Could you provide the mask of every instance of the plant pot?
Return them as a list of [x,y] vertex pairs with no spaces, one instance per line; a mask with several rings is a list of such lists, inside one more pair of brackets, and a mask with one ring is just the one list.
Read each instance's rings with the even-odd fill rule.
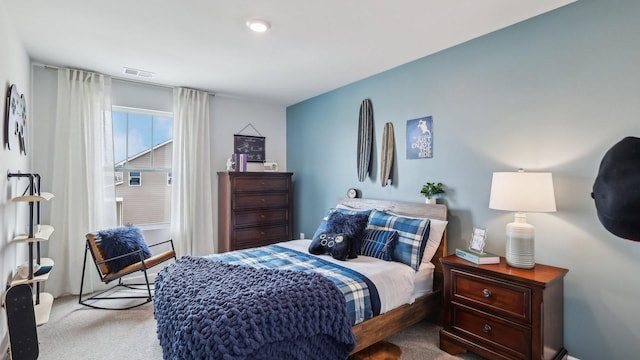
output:
[[435,198],[425,198],[425,203],[430,204],[435,204],[437,203],[437,199]]

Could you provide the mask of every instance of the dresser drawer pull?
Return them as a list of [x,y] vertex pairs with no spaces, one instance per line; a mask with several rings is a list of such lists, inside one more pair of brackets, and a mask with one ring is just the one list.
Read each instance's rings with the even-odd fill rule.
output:
[[262,180],[261,185],[265,185],[265,182],[263,181]]
[[262,231],[259,233],[263,236],[266,234],[264,233],[266,232]]
[[492,294],[490,290],[486,289],[483,289],[482,294],[485,298],[489,298]]
[[266,216],[262,214],[261,216],[260,214],[261,219],[264,219],[265,217]]
[[492,329],[490,325],[488,324],[484,324],[483,328],[483,332],[488,333],[486,334],[490,333]]
[[262,198],[261,201],[263,203],[267,202],[266,201],[266,199]]

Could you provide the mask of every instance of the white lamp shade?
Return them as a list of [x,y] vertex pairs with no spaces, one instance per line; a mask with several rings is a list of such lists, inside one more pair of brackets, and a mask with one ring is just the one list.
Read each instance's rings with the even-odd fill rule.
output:
[[494,172],[492,180],[489,205],[491,209],[503,210],[521,212],[552,212],[556,211],[552,174],[547,172]]
[[535,231],[533,225],[527,223],[525,212],[549,212],[556,211],[556,207],[552,177],[551,173],[528,173],[521,171],[517,172],[493,172],[489,207],[493,209],[512,211],[516,212],[514,222],[508,224],[506,228],[506,252],[505,257],[508,264],[515,267],[529,269],[535,267],[535,253],[534,249]]

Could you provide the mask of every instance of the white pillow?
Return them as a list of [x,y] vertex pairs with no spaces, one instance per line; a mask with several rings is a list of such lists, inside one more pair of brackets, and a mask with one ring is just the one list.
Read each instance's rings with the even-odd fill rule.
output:
[[[422,259],[422,263],[429,263],[432,259],[436,252],[439,246],[443,236],[445,230],[448,223],[446,220],[430,219],[430,230],[428,240],[424,250]],[[400,215],[388,210],[386,212],[390,214],[412,218],[421,219],[425,218],[406,216],[408,215]]]
[[430,219],[430,228],[429,237],[423,255],[422,262],[430,262],[435,254],[439,246],[446,228],[448,221],[439,220],[435,219]]

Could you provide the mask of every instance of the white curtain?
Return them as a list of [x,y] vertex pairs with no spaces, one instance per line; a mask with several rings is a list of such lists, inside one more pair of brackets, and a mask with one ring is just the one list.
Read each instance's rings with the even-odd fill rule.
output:
[[[49,254],[56,264],[51,276],[46,285],[48,291],[55,296],[79,293],[85,245],[85,234],[91,232],[116,226],[115,188],[114,184],[111,106],[111,78],[104,75],[69,69],[60,69],[58,75],[57,106],[53,163],[52,191],[56,197],[51,202],[51,220],[55,230],[49,245]],[[85,285],[87,290],[91,291],[93,283],[98,278],[95,271],[87,271],[92,277],[86,276]]]
[[213,232],[212,176],[210,154],[209,95],[205,92],[183,88],[174,88],[174,105],[173,156],[172,171],[171,234],[179,255],[205,255],[215,252]]

